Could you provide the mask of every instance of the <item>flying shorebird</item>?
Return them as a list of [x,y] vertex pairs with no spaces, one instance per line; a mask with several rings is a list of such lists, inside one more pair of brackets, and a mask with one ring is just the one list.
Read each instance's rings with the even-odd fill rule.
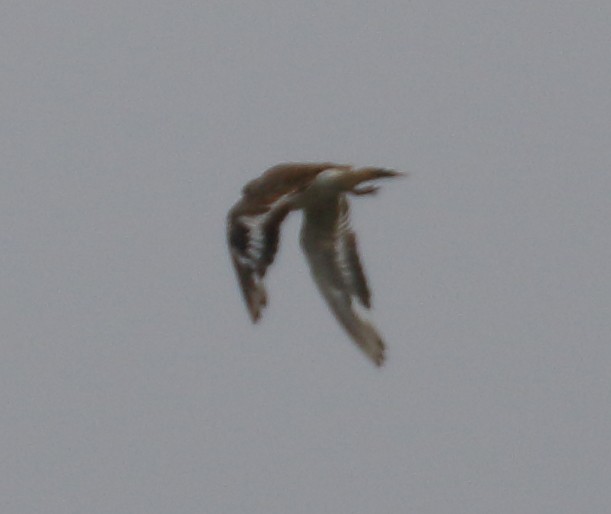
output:
[[283,163],[270,168],[259,177],[247,183],[242,190],[242,197],[228,213],[228,241],[232,259],[247,307],[253,322],[257,322],[268,300],[263,281],[268,266],[272,264],[278,247],[280,225],[290,211],[303,209],[304,215],[300,241],[316,285],[337,319],[354,341],[378,367],[383,363],[385,346],[375,327],[354,310],[353,300],[357,300],[364,308],[371,308],[370,292],[357,250],[355,233],[350,228],[348,194],[359,195],[373,194],[378,190],[377,186],[359,184],[376,179],[400,176],[405,173],[378,167],[355,168],[351,166],[331,163]]

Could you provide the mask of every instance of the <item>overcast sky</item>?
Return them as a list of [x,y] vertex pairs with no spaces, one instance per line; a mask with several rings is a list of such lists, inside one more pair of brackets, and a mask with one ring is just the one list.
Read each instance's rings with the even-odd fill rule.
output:
[[[0,11],[1,96],[0,269],[0,510],[7,514],[239,513],[608,514],[611,504],[611,5],[606,1],[218,1],[33,1],[5,2]],[[363,261],[373,289],[373,317],[388,345],[387,364],[378,370],[365,359],[333,319],[314,287],[298,245],[299,213],[285,223],[280,251],[267,279],[270,301],[261,324],[253,327],[243,304],[225,245],[225,217],[244,183],[277,162],[306,160],[387,166],[412,172],[408,180],[385,182],[378,196],[354,198],[352,209]]]

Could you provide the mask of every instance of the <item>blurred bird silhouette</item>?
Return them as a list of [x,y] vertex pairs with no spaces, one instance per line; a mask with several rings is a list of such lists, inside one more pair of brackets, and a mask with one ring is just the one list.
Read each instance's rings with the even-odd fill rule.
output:
[[376,167],[355,168],[351,166],[327,163],[283,163],[270,168],[259,177],[247,183],[242,190],[242,198],[230,209],[227,220],[227,233],[230,252],[246,305],[253,322],[257,322],[268,300],[263,281],[267,269],[272,263],[278,248],[280,225],[290,212],[301,209],[304,215],[300,241],[316,285],[336,318],[363,352],[379,367],[384,361],[385,344],[372,323],[355,311],[354,299],[368,310],[371,306],[371,295],[357,249],[356,237],[350,225],[348,194],[360,196],[373,194],[378,190],[377,186],[365,183],[378,179],[404,176],[402,172]]

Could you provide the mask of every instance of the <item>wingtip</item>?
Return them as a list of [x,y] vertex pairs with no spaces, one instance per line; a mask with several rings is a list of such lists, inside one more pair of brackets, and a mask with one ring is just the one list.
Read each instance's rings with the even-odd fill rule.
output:
[[386,349],[384,343],[379,339],[379,345],[375,354],[369,354],[372,360],[377,368],[381,368],[385,362],[385,351]]
[[249,309],[249,313],[251,321],[253,324],[257,324],[261,317],[261,315],[260,311],[254,311],[251,309]]
[[361,326],[363,331],[355,338],[358,345],[374,364],[375,366],[379,368],[384,364],[385,360],[386,345],[372,324],[361,319]]
[[251,291],[247,298],[247,305],[251,320],[254,325],[260,320],[263,308],[267,305],[267,295],[262,285],[258,283],[256,289]]
[[372,357],[373,362],[377,369],[378,368],[382,368],[385,362],[385,358],[384,355],[382,355],[378,358],[374,358]]
[[390,177],[408,177],[410,174],[410,172],[406,171],[391,170],[387,170],[390,172]]
[[369,180],[373,180],[381,178],[406,177],[411,173],[405,171],[401,171],[393,169],[387,168],[364,168],[365,173],[369,174]]

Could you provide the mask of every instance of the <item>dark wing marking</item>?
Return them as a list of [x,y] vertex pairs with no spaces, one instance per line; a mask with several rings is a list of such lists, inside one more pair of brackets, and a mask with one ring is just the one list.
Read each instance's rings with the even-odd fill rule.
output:
[[356,236],[350,225],[349,208],[349,204],[346,196],[341,196],[339,200],[339,212],[335,234],[336,256],[338,266],[342,273],[346,287],[352,295],[356,296],[362,305],[367,308],[371,307],[371,295],[363,267],[360,260],[357,247]]
[[264,242],[260,262],[260,270],[261,276],[264,276],[268,266],[272,264],[278,249],[279,243],[279,238],[280,226],[290,211],[290,205],[284,204],[271,211],[262,227],[263,237]]
[[247,200],[243,198],[230,212],[228,218],[228,240],[233,263],[236,271],[243,295],[253,322],[257,321],[260,317],[262,309],[267,303],[267,296],[263,283],[263,278],[268,267],[272,264],[278,248],[280,225],[290,211],[290,205],[285,199],[281,199],[265,209],[249,207]]

